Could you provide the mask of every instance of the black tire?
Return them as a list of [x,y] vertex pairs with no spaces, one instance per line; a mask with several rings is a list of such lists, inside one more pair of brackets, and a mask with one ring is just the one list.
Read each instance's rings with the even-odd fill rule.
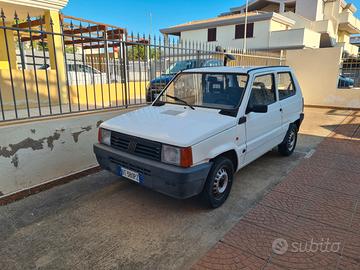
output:
[[232,185],[234,172],[233,163],[229,159],[222,157],[218,157],[215,161],[210,171],[208,176],[203,190],[201,195],[202,199],[207,206],[212,208],[216,208],[222,205],[226,200],[230,192]]
[[294,124],[290,124],[289,128],[282,143],[278,145],[278,150],[281,155],[286,156],[290,156],[294,151],[296,147],[297,141],[298,130],[296,125]]

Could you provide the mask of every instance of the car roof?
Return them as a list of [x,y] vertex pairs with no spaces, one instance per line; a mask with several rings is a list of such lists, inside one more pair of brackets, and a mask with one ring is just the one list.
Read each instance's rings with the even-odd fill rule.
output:
[[259,72],[266,71],[270,72],[283,71],[288,71],[292,69],[288,66],[251,66],[247,67],[237,66],[218,66],[216,67],[208,67],[189,69],[182,71],[185,73],[199,72],[204,73],[209,72],[230,73],[238,73],[247,74],[254,71],[255,72]]

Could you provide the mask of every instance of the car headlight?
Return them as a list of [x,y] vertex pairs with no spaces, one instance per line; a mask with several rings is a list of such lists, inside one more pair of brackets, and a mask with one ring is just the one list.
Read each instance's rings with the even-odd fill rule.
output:
[[192,151],[191,147],[182,148],[180,147],[176,147],[168,145],[163,145],[162,148],[162,152],[161,156],[162,162],[179,166],[184,167],[189,167],[193,164],[192,157]]
[[111,131],[106,129],[100,128],[99,127],[98,134],[98,139],[99,143],[107,145],[109,145],[110,147],[111,143]]

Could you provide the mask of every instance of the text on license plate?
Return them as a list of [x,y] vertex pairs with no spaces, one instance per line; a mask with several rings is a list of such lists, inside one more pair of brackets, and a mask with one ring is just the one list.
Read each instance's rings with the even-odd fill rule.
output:
[[139,183],[140,181],[141,175],[137,172],[121,167],[120,170],[121,176],[122,176],[129,179]]

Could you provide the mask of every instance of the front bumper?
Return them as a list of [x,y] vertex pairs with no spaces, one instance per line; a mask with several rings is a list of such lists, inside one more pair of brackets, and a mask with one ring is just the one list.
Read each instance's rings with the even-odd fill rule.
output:
[[94,144],[94,152],[98,162],[101,167],[118,175],[119,166],[141,173],[143,176],[142,180],[140,184],[144,186],[175,198],[182,199],[188,198],[199,194],[203,189],[204,185],[212,164],[211,162],[188,168],[183,168],[147,159],[123,152],[102,144]]

